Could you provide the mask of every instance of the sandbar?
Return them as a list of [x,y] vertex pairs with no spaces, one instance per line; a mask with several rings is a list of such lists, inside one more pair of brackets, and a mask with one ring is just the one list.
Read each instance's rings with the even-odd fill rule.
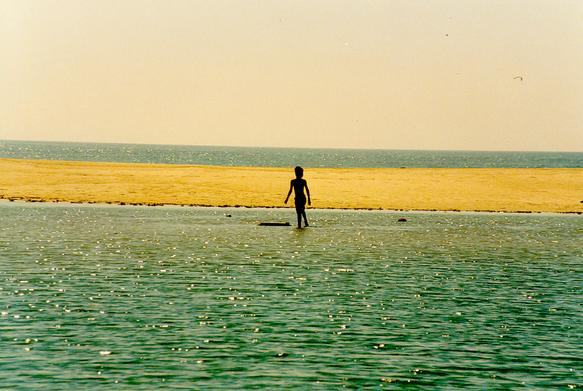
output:
[[[87,203],[104,203],[126,205],[176,205],[232,207],[285,207],[284,202],[293,174],[293,168],[201,166],[162,164],[142,164],[0,159],[0,199],[15,201]],[[535,212],[583,213],[583,168],[315,168],[305,167],[305,178],[308,182],[314,208],[446,211]],[[286,206],[293,207],[293,200]]]

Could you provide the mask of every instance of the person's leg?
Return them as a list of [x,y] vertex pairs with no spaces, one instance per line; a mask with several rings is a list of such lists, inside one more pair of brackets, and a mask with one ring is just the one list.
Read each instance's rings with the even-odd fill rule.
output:
[[302,212],[300,210],[296,210],[297,214],[297,219],[298,223],[297,227],[300,228],[301,228],[301,226]]
[[305,211],[305,209],[302,213],[304,221],[305,224],[304,224],[306,227],[309,226],[306,215]]

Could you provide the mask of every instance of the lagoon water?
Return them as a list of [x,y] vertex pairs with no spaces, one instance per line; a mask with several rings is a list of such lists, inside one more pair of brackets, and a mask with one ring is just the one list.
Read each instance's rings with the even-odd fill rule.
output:
[[255,221],[294,220],[293,210],[233,209],[163,207],[159,208],[83,205],[0,203],[0,388],[5,389],[233,389],[243,388],[292,389],[379,388],[474,389],[505,389],[523,386],[532,389],[583,387],[583,222],[579,216],[451,213],[412,213],[308,210],[312,226],[301,231],[290,227],[259,227]]

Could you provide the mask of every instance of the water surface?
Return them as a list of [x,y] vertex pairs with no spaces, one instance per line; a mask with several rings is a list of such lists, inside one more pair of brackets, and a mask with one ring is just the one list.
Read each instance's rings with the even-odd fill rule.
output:
[[413,167],[458,168],[470,167],[483,168],[562,168],[583,167],[583,152],[499,152],[477,151],[430,151],[396,150],[334,149],[268,148],[166,145],[123,144],[5,141],[0,140],[0,157],[26,159],[146,163],[189,164],[198,165],[292,167],[298,165],[309,167],[344,167],[370,168]]
[[255,221],[294,220],[292,210],[115,207],[106,206],[0,203],[0,389],[110,389],[117,385],[121,389],[224,389],[251,388],[319,389],[385,387],[503,389],[524,386],[537,389],[583,386],[583,316],[581,296],[583,284],[583,224],[580,216],[449,213],[412,213],[308,210],[313,226],[303,230],[286,227],[258,227]]

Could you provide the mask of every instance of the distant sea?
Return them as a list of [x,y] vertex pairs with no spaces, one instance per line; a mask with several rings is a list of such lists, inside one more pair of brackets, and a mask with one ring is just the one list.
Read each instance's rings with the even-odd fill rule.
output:
[[462,151],[393,150],[335,149],[277,148],[165,145],[49,142],[11,141],[0,141],[0,158],[80,161],[177,164],[231,166],[282,167],[301,165],[305,167],[356,168],[392,168],[396,167],[455,168],[471,167],[478,168],[583,168],[583,152],[510,152]]

